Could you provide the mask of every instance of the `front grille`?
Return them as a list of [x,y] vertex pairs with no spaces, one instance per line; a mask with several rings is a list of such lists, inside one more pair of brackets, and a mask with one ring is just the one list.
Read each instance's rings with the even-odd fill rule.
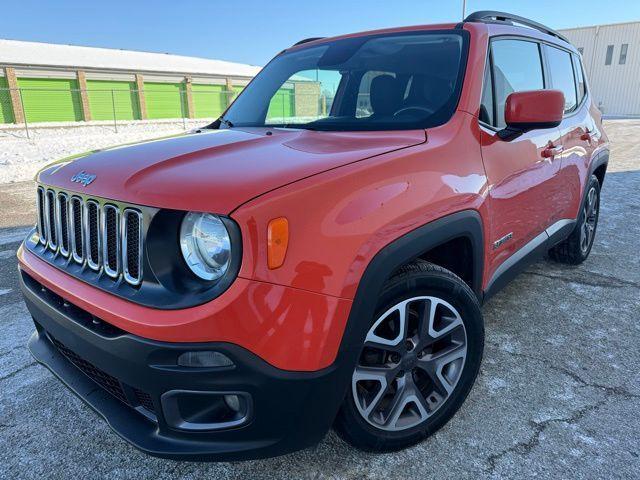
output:
[[[105,372],[80,356],[56,339],[50,334],[48,334],[49,339],[62,355],[63,355],[74,365],[88,377],[113,396],[127,405],[134,408],[139,406],[143,407],[151,413],[155,413],[153,402],[151,397],[148,393],[136,388],[126,386],[115,377]],[[131,399],[126,395],[125,388],[128,388],[133,394]]]
[[58,231],[55,212],[55,193],[51,190],[46,191],[46,198],[45,202],[46,206],[46,216],[45,220],[46,228],[46,232],[48,241],[47,244],[49,248],[53,250],[57,250],[57,231]]
[[105,273],[112,277],[117,277],[120,270],[120,230],[119,211],[114,205],[105,205],[103,208],[102,222],[103,221],[102,227],[104,232],[103,253]]
[[127,281],[135,285],[139,283],[141,279],[142,239],[142,217],[140,213],[134,210],[126,209],[124,213],[123,243],[124,259],[124,276]]
[[40,186],[37,190],[37,209],[38,215],[37,230],[40,242],[47,249],[64,257],[70,257],[77,263],[98,272],[103,272],[116,282],[121,278],[131,286],[138,286],[142,280],[143,236],[143,216],[137,209],[129,207],[120,207],[103,200],[90,198],[86,199],[74,194],[56,191]]
[[43,187],[38,187],[37,192],[37,213],[38,217],[37,226],[37,231],[39,238],[40,243],[46,244],[47,238],[46,234],[45,213],[45,195]]
[[57,215],[56,220],[59,230],[59,246],[60,252],[63,256],[67,257],[70,251],[69,240],[68,204],[68,196],[64,193],[60,192],[57,197],[56,210]]
[[125,403],[129,404],[123,388],[120,382],[114,377],[105,372],[84,359],[49,334],[49,337],[57,349],[72,363],[91,379],[98,384],[109,393],[121,401]]
[[155,412],[154,404],[151,397],[148,393],[138,389],[134,387],[134,393],[137,400],[139,404],[151,412]]
[[71,246],[73,259],[78,263],[83,263],[84,259],[84,245],[83,210],[83,204],[80,198],[75,197],[71,199],[71,217],[70,215]]
[[89,200],[86,204],[86,215],[87,227],[86,225],[87,239],[86,249],[87,251],[87,264],[94,270],[100,270],[100,239],[101,241],[99,222],[99,208],[98,203],[93,200]]

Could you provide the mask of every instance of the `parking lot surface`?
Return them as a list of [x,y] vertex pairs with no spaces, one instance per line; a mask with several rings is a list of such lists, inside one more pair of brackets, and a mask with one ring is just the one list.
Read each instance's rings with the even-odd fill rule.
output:
[[30,182],[0,185],[0,330],[0,478],[236,478],[240,479],[287,478],[533,478],[640,478],[640,183],[640,121],[612,121],[605,124],[612,141],[612,156],[602,193],[601,215],[595,245],[588,261],[576,268],[543,261],[534,265],[485,305],[486,349],[480,376],[466,403],[452,421],[430,439],[410,449],[392,454],[376,455],[356,451],[331,433],[317,447],[278,458],[252,462],[205,464],[160,460],[140,453],[111,432],[104,422],[41,366],[34,362],[25,346],[33,327],[17,288],[15,253],[26,227],[33,222],[34,189]]

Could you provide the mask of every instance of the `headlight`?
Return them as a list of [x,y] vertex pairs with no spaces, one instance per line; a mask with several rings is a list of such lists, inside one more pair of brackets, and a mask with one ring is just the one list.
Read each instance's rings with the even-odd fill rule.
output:
[[180,231],[180,246],[185,261],[191,270],[199,277],[205,280],[217,280],[225,274],[229,266],[231,255],[231,243],[229,235],[222,221],[216,216],[211,214],[190,212],[183,219]]

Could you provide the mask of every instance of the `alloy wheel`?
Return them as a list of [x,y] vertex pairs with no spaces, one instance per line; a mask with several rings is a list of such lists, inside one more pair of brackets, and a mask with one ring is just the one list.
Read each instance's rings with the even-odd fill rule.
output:
[[359,413],[367,422],[377,428],[388,431],[398,431],[411,428],[427,420],[449,399],[461,376],[467,353],[467,340],[465,327],[459,312],[445,300],[431,296],[421,296],[404,300],[383,313],[374,323],[367,334],[364,347],[352,377],[352,394]]
[[589,249],[593,241],[598,217],[598,193],[595,187],[591,187],[587,195],[585,203],[583,207],[583,221],[580,232],[580,247],[583,253],[586,253]]

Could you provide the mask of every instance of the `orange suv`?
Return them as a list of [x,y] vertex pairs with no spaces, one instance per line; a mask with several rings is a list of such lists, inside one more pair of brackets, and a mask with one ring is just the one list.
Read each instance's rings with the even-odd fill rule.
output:
[[88,154],[48,166],[37,175],[38,222],[18,252],[22,291],[37,328],[28,344],[33,356],[93,408],[128,442],[152,455],[182,459],[225,460],[273,456],[317,443],[332,425],[350,443],[366,450],[387,451],[408,446],[429,436],[453,416],[468,395],[479,370],[485,340],[480,305],[526,265],[545,254],[558,261],[577,265],[589,256],[598,220],[600,191],[609,158],[609,144],[586,82],[579,53],[559,33],[529,20],[498,12],[477,12],[459,24],[407,27],[303,41],[277,54],[217,121],[192,133]]

